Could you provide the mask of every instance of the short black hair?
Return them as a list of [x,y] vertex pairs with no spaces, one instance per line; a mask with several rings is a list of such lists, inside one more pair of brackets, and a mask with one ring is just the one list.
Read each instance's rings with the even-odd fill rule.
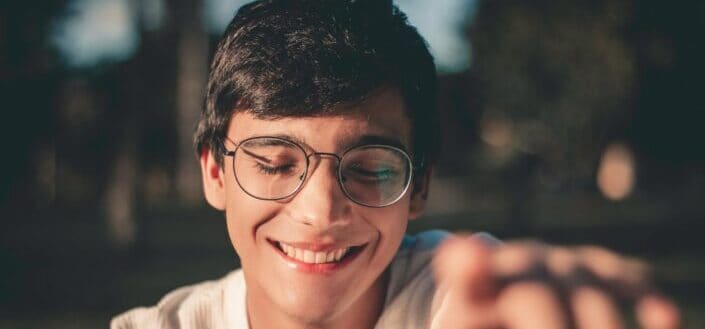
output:
[[415,162],[432,163],[438,156],[439,142],[438,119],[436,112],[436,71],[432,56],[425,41],[407,19],[406,15],[388,0],[259,0],[241,7],[228,26],[215,52],[209,75],[204,108],[195,135],[194,142],[197,154],[207,147],[213,151],[217,162],[222,165],[223,144],[229,123],[235,110],[245,110],[260,118],[305,117],[335,114],[347,105],[360,102],[380,88],[389,87],[398,88],[403,98],[405,110],[412,123],[412,151]]

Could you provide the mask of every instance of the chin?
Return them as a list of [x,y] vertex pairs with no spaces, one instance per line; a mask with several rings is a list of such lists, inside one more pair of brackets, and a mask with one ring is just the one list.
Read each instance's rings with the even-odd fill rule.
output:
[[339,305],[334,301],[321,301],[319,297],[318,300],[305,302],[304,301],[294,304],[290,304],[285,307],[285,311],[289,316],[309,325],[323,325],[329,322],[342,312]]
[[292,289],[289,293],[284,296],[280,302],[281,307],[290,316],[298,319],[302,322],[310,324],[324,324],[330,321],[344,311],[347,303],[337,294],[329,292],[324,292],[317,289],[310,289],[307,291],[296,290]]

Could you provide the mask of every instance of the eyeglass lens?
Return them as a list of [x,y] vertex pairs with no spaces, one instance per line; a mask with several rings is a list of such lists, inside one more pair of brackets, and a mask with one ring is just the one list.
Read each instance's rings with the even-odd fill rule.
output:
[[[243,141],[237,149],[233,162],[233,168],[237,180],[243,190],[255,198],[273,200],[289,197],[299,189],[306,177],[308,162],[306,153],[302,147],[284,139],[268,137],[261,137]],[[397,201],[406,190],[410,181],[411,165],[408,156],[397,148],[382,146],[361,146],[346,152],[339,164],[339,179],[344,192],[352,200],[360,204],[376,207],[388,205]]]

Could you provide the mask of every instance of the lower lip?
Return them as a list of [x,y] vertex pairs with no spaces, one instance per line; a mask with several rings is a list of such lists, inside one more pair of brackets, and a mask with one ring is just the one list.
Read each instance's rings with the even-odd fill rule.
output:
[[326,263],[314,264],[306,263],[290,257],[274,245],[272,243],[272,246],[277,253],[282,257],[288,267],[305,273],[322,274],[331,274],[340,270],[357,258],[365,249],[366,245],[362,247],[353,254],[345,256],[341,261],[332,263]]

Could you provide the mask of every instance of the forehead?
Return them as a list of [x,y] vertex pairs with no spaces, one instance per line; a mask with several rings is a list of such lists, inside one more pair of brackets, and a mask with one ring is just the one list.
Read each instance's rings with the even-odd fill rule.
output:
[[380,141],[385,144],[394,144],[410,151],[411,145],[411,122],[405,113],[402,98],[396,90],[384,90],[371,96],[364,102],[341,109],[338,114],[310,117],[285,117],[273,119],[267,119],[259,118],[247,111],[237,111],[232,117],[228,131],[228,137],[233,141],[238,142],[247,138],[259,136],[275,136],[288,138],[300,143],[305,147],[320,151],[341,151],[355,144],[366,141]]

